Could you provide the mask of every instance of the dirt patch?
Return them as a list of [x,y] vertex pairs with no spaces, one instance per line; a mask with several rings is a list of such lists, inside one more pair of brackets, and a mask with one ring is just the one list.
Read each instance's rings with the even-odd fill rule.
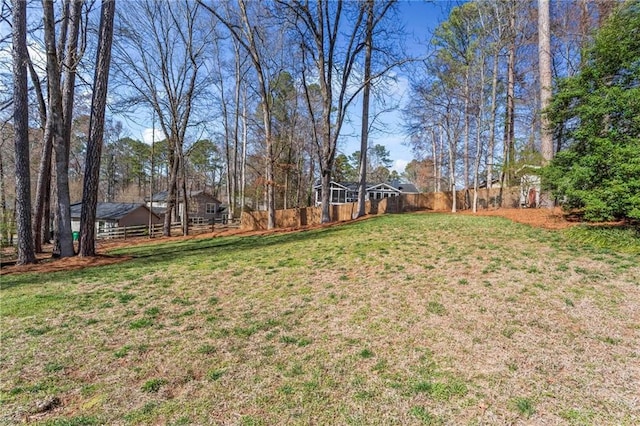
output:
[[[0,275],[19,273],[41,272],[43,273],[74,270],[95,266],[108,265],[122,262],[132,259],[128,256],[111,256],[104,253],[115,249],[148,243],[158,244],[167,242],[238,235],[245,236],[266,235],[297,232],[305,230],[325,228],[340,225],[347,222],[336,222],[328,224],[308,226],[300,228],[285,228],[272,230],[246,231],[238,229],[229,229],[187,236],[161,237],[151,240],[145,237],[135,238],[124,240],[100,241],[97,248],[99,255],[93,258],[76,257],[61,259],[55,259],[51,257],[51,246],[45,246],[45,252],[38,256],[38,264],[32,265],[16,265],[9,262],[3,263]],[[557,230],[576,225],[576,222],[568,221],[560,207],[555,209],[512,209],[482,210],[475,213],[464,211],[460,214],[504,217],[513,221],[541,228]],[[356,220],[367,220],[367,216]]]

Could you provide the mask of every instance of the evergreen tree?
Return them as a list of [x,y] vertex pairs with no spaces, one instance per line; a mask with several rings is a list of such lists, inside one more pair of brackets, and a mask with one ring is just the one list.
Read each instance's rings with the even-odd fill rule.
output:
[[624,4],[605,24],[598,32],[579,73],[573,77],[561,81],[550,110],[550,116],[561,134],[568,139],[562,143],[569,148],[561,151],[544,172],[544,185],[564,202],[565,207],[582,209],[587,220],[640,219],[640,40],[637,31],[640,26],[640,0],[633,0]]

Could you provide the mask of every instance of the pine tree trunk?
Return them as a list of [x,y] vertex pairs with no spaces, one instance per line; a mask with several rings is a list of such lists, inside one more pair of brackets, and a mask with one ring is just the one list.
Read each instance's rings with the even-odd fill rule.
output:
[[[450,189],[452,196],[452,205],[451,212],[455,213],[457,210],[457,205],[456,184],[455,182],[456,178],[455,169],[455,162],[456,158],[455,151],[455,147],[449,139],[449,173]],[[450,135],[447,135],[447,138],[450,139]]]
[[83,196],[81,214],[80,235],[80,256],[95,256],[95,227],[101,155],[103,141],[105,114],[113,33],[113,26],[115,11],[115,0],[102,0],[100,28],[92,102],[87,149],[85,178],[83,184]]
[[33,244],[31,224],[31,198],[29,160],[29,140],[27,74],[28,57],[26,39],[26,2],[19,0],[13,0],[13,73],[14,95],[14,110],[13,114],[14,126],[14,138],[16,185],[16,215],[18,242],[18,253],[17,264],[35,263],[36,259]]

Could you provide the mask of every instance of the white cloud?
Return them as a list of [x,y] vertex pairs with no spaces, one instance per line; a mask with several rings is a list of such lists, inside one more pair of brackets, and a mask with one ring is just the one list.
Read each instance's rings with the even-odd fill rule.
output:
[[142,141],[148,145],[152,145],[152,141],[157,142],[164,140],[164,136],[161,130],[157,128],[156,129],[150,128],[145,128],[142,132]]
[[406,167],[409,163],[409,161],[402,159],[396,159],[393,164],[391,168],[391,169],[396,171],[400,174],[404,172]]

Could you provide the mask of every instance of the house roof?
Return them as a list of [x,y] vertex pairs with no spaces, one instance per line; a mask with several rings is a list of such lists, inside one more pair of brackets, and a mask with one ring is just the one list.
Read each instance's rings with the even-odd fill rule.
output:
[[397,189],[403,193],[419,193],[419,191],[415,185],[410,183],[402,183],[399,181],[394,181],[389,184],[389,185]]
[[[413,184],[409,183],[402,183],[399,181],[391,181],[393,182],[381,183],[366,183],[366,190],[368,191],[380,187],[386,187],[390,189],[396,190],[402,193],[419,193],[418,189]],[[347,190],[357,192],[359,187],[359,182],[339,182],[331,181],[331,183],[335,188],[336,186]],[[316,189],[321,188],[321,184],[319,184],[313,187]]]
[[[188,191],[189,198],[193,198],[202,195],[204,195],[211,198],[212,202],[217,204],[221,204],[221,202],[207,192],[203,190],[199,190],[197,191]],[[151,199],[146,201],[161,202],[166,202],[167,200],[169,191],[162,191],[152,195]],[[182,198],[182,194],[181,190],[178,198]]]
[[[104,202],[102,203],[97,203],[96,215],[96,219],[103,220],[119,220],[126,216],[135,210],[141,207],[148,210],[148,209],[143,203],[116,203]],[[70,206],[71,212],[71,217],[75,219],[79,219],[81,215],[81,211],[82,203],[75,203]]]

